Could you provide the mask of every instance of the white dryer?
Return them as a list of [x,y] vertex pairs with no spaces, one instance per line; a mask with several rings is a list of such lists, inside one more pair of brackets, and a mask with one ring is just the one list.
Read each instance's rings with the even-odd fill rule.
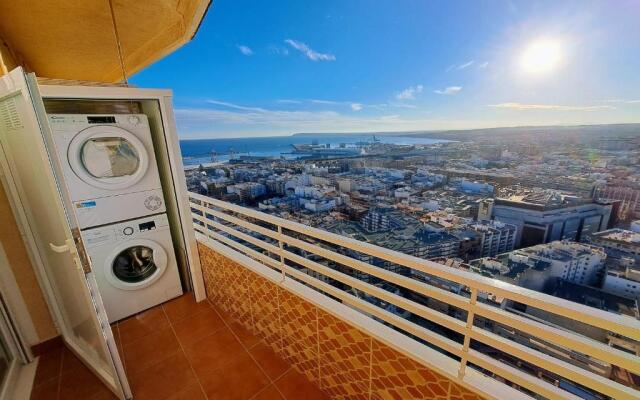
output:
[[159,213],[166,211],[148,119],[145,114],[96,115],[74,114],[49,114],[49,120],[54,140],[68,190],[75,208],[80,227],[82,229]]
[[114,322],[179,296],[183,294],[166,213],[153,216],[90,229],[83,231],[82,236],[108,317],[110,323]]

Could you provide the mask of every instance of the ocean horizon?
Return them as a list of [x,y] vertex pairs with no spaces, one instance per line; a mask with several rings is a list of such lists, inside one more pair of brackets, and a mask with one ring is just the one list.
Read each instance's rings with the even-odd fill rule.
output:
[[[232,155],[247,155],[265,157],[283,157],[291,159],[299,158],[301,156],[292,154],[292,144],[310,144],[314,142],[321,144],[328,144],[332,147],[336,147],[341,144],[353,144],[357,142],[373,142],[373,134],[365,135],[356,135],[352,134],[340,135],[332,134],[328,135],[302,135],[280,136],[235,138],[203,139],[180,139],[180,144],[184,165],[195,165],[212,162],[212,153],[216,154],[216,161],[228,161]],[[403,145],[432,144],[446,142],[450,140],[403,136],[386,136],[382,135],[375,138],[380,142]]]

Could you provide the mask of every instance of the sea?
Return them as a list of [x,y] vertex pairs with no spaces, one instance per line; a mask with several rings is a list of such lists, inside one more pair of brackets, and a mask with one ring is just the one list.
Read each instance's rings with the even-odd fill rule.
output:
[[[358,142],[373,142],[373,135],[293,135],[291,136],[280,136],[264,137],[181,140],[180,144],[184,165],[193,165],[206,164],[215,161],[227,161],[232,157],[243,155],[294,159],[302,156],[298,154],[292,154],[292,144],[328,144],[332,147],[337,147],[341,144],[354,144]],[[448,141],[438,139],[402,136],[376,136],[375,139],[382,143],[391,143],[401,145],[432,144]]]

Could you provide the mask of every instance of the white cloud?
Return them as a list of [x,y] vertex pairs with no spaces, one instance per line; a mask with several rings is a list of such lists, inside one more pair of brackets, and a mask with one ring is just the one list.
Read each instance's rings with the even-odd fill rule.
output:
[[608,110],[615,109],[615,107],[609,106],[571,106],[565,105],[543,104],[526,104],[514,102],[509,102],[505,103],[501,103],[497,104],[489,105],[489,107],[505,109],[510,109],[522,111],[537,110],[566,111],[589,111]]
[[412,86],[407,88],[396,94],[396,96],[395,96],[397,100],[410,100],[415,99],[415,95],[423,92],[423,85],[415,85],[417,86]]
[[363,105],[359,103],[351,103],[351,109],[354,111],[359,111],[363,109]]
[[237,45],[238,50],[244,55],[246,56],[250,56],[253,55],[253,51],[250,47],[243,45]]
[[265,111],[264,109],[256,107],[250,107],[238,105],[233,103],[216,100],[206,100],[207,103],[219,106],[245,111],[252,111],[261,112]]
[[[331,110],[286,110],[270,109],[249,106],[216,100],[211,100],[206,103],[212,107],[179,108],[175,110],[177,120],[182,138],[230,137],[276,135],[284,135],[296,132],[352,132],[375,131],[402,131],[423,129],[433,123],[442,124],[458,124],[458,121],[449,121],[420,118],[408,118],[390,113],[374,116],[361,116],[362,114],[345,114]],[[350,103],[357,108],[360,103]]]
[[337,105],[343,104],[343,102],[334,101],[330,100],[316,99],[310,99],[309,101],[312,103],[318,104]]
[[289,99],[281,99],[277,100],[277,103],[286,104],[299,104],[303,103],[299,100]]
[[[461,64],[453,64],[449,66],[446,70],[446,72],[449,72],[455,69],[456,70],[463,70],[468,68],[476,64],[476,60],[470,60]],[[482,69],[487,67],[488,66],[488,62],[484,62],[480,64],[478,64],[478,68]]]
[[326,53],[320,53],[316,51],[311,48],[306,44],[302,42],[291,39],[286,39],[285,42],[295,49],[302,53],[308,58],[313,61],[335,61],[336,59],[335,55]]
[[459,65],[457,68],[458,70],[462,70],[467,68],[471,66],[475,63],[475,60],[471,60],[467,62]]
[[615,99],[606,99],[608,100],[603,100],[603,102],[608,103],[614,103],[631,104],[635,104],[640,103],[640,99],[634,100]]
[[268,47],[268,51],[273,54],[284,56],[286,56],[290,53],[287,47],[275,45],[271,45]]
[[461,91],[463,87],[459,86],[450,86],[440,90],[434,90],[434,93],[444,95],[450,95],[455,94]]

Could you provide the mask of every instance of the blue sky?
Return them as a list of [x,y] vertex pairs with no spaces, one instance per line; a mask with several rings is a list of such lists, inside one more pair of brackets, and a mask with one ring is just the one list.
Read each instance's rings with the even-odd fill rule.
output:
[[173,88],[178,128],[182,138],[240,137],[286,135],[298,132],[341,132],[458,129],[501,126],[640,122],[640,0],[576,1],[445,1],[375,0],[269,1],[215,0],[193,42],[135,75],[130,81],[142,87]]

